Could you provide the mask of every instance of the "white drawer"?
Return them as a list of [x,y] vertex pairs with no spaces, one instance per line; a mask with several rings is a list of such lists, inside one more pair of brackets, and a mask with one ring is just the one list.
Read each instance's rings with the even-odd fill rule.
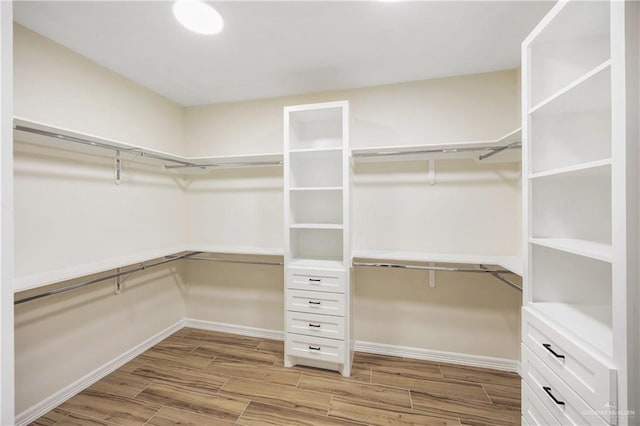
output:
[[307,313],[288,311],[286,314],[286,331],[289,333],[294,333],[327,338],[338,339],[344,339],[344,318],[335,316],[322,315]]
[[345,298],[343,294],[295,290],[287,290],[287,311],[294,311],[321,314],[340,316],[344,316]]
[[604,426],[608,424],[599,414],[574,392],[554,373],[524,345],[522,345],[522,373],[524,381],[555,419],[559,425],[593,425]]
[[522,404],[521,406],[523,425],[538,426],[560,426],[560,424],[538,398],[527,384],[523,380],[522,385]]
[[525,307],[522,318],[523,329],[522,331],[523,341],[530,350],[535,354],[574,391],[591,406],[598,410],[607,410],[617,403],[616,370],[590,353],[554,327],[545,319],[541,317],[533,310]]
[[285,354],[297,357],[329,362],[344,363],[345,348],[344,341],[331,339],[293,334],[287,333],[285,341]]
[[345,293],[345,277],[346,275],[344,271],[332,270],[304,269],[290,268],[287,271],[287,284],[288,288],[316,291],[320,291]]

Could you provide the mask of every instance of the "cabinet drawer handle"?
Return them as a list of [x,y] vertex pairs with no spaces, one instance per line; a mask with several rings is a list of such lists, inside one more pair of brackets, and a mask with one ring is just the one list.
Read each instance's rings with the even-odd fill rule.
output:
[[311,304],[315,305],[319,305],[322,303],[319,301],[313,301],[309,300],[308,303]]
[[312,282],[319,282],[317,283],[321,282],[321,279],[309,278],[309,281]]
[[317,324],[309,323],[308,325],[309,327],[320,328],[321,326],[321,324]]
[[310,346],[312,345],[308,346],[309,350],[320,351],[321,349],[321,347],[319,346]]
[[552,394],[551,389],[550,387],[544,386],[543,385],[543,389],[547,394],[557,405],[561,405],[564,406],[565,404],[565,402],[559,400]]
[[541,345],[557,358],[565,359],[565,356],[557,353],[551,348],[551,344],[545,343]]

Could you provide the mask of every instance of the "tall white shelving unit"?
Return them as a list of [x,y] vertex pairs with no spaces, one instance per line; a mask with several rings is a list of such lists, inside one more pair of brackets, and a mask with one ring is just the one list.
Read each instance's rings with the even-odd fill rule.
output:
[[349,377],[353,348],[350,315],[352,302],[351,275],[350,194],[352,167],[349,146],[349,128],[348,101],[285,107],[284,114],[285,270],[285,297],[286,313],[285,366],[300,364],[337,370]]
[[523,109],[525,233],[525,253],[522,364],[523,389],[522,410],[524,424],[626,424],[634,422],[624,412],[629,409],[628,383],[627,311],[633,303],[627,299],[627,262],[627,188],[635,183],[628,181],[625,127],[625,2],[591,2],[571,1],[558,3],[523,43]]

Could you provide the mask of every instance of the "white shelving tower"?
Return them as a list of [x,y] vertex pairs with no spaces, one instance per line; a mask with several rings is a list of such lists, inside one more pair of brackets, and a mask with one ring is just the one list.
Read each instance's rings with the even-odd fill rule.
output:
[[342,376],[350,376],[353,344],[350,314],[352,310],[350,204],[352,165],[349,144],[349,114],[347,101],[285,107],[284,111],[285,271],[285,367],[299,364],[341,371]]
[[635,255],[628,250],[627,189],[636,184],[628,178],[627,138],[625,134],[625,2],[592,2],[570,1],[558,3],[523,43],[523,145],[525,251],[522,365],[523,389],[522,404],[523,424],[633,424],[635,420],[624,413],[630,408],[629,369],[628,327],[638,327],[628,323],[628,312],[633,303],[628,297],[627,257]]

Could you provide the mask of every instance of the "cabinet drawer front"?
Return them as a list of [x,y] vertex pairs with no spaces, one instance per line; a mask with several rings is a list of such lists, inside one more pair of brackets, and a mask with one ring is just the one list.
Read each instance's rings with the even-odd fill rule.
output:
[[293,334],[287,333],[285,343],[285,353],[292,356],[330,362],[343,363],[345,351],[344,341],[331,339]]
[[287,284],[288,288],[316,291],[336,292],[345,293],[345,271],[306,269],[289,268],[287,272]]
[[523,380],[522,385],[522,413],[524,424],[535,426],[542,425],[555,426],[560,424],[557,420],[549,411],[538,398],[527,384]]
[[564,381],[581,397],[591,406],[598,410],[608,410],[611,405],[616,405],[616,370],[596,358],[555,328],[545,319],[538,316],[533,310],[525,308],[522,315],[523,327],[523,341],[531,351],[544,361],[547,366]]
[[581,398],[563,381],[554,373],[524,345],[522,345],[522,372],[524,381],[556,420],[559,425],[593,425],[604,426],[608,424],[600,415]]
[[289,311],[286,314],[287,332],[334,339],[344,339],[344,318],[342,317],[305,313]]
[[328,315],[344,316],[344,294],[307,291],[295,290],[287,290],[287,310],[292,311],[312,313]]

